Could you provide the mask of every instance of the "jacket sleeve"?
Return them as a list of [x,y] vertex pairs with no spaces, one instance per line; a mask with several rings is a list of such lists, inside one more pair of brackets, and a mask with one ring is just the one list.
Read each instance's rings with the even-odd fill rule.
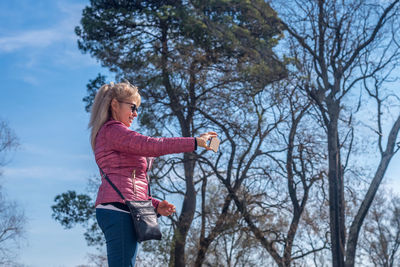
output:
[[167,138],[156,138],[145,136],[131,130],[121,123],[118,122],[107,125],[105,136],[107,140],[107,144],[112,149],[118,151],[130,153],[141,156],[152,157],[156,157],[168,154],[188,152],[194,151],[195,147],[195,138],[191,137]]
[[156,211],[158,207],[158,205],[160,202],[160,201],[154,198],[152,198],[152,204]]

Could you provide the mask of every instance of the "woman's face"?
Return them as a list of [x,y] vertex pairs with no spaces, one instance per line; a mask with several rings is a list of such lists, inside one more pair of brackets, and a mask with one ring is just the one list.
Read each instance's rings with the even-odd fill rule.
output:
[[128,100],[124,101],[120,101],[116,99],[113,99],[111,104],[112,110],[112,115],[114,119],[120,121],[129,128],[134,118],[138,116],[137,110],[138,106],[137,102],[133,99]]

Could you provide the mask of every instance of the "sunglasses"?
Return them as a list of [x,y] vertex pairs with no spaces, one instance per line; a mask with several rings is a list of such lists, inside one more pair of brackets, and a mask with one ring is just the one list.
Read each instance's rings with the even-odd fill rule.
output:
[[118,99],[118,102],[128,104],[131,106],[131,110],[133,114],[135,111],[138,111],[138,109],[136,105],[137,104],[133,104],[128,102],[120,101]]

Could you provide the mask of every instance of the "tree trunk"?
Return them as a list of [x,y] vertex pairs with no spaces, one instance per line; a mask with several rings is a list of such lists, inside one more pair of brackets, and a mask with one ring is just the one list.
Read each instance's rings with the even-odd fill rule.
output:
[[[193,179],[195,162],[193,153],[184,153],[184,169],[186,186],[186,190],[180,215],[174,231],[174,235],[171,246],[169,266],[185,267],[185,250],[186,238],[194,216],[196,205],[196,194]],[[182,136],[187,137],[191,136],[190,126],[192,122],[192,115],[185,118],[182,106],[181,106],[177,95],[170,81],[168,65],[168,54],[169,52],[167,36],[168,28],[166,23],[162,21],[161,24],[162,32],[161,43],[162,41],[161,60],[161,64],[163,83],[171,102],[170,106],[174,114],[178,120],[182,131]]]
[[331,241],[332,245],[331,247],[333,267],[344,267],[344,252],[345,236],[344,213],[344,197],[343,176],[340,159],[340,150],[338,132],[338,127],[339,105],[336,103],[328,106],[330,116],[330,120],[327,126],[328,130],[328,147],[329,169],[328,177],[329,181],[329,209],[330,219]]
[[400,129],[400,116],[399,116],[393,126],[388,137],[388,140],[386,150],[382,154],[380,162],[374,177],[371,183],[364,199],[351,225],[347,244],[346,255],[346,267],[350,267],[354,266],[355,262],[356,251],[359,234],[361,227],[379,187],[390,162],[395,153],[394,149],[396,144],[396,140]]
[[185,252],[186,238],[192,222],[194,216],[196,205],[196,194],[193,179],[195,162],[192,153],[184,153],[184,165],[186,184],[186,190],[181,211],[174,233],[173,244],[172,243],[170,263],[169,266],[182,267],[186,266],[185,263]]
[[[224,204],[215,225],[210,232],[206,238],[202,232],[202,234],[200,238],[199,247],[194,267],[201,267],[205,259],[206,254],[208,249],[211,244],[216,238],[220,234],[223,232],[224,228],[226,228],[225,223],[233,219],[227,218],[229,207],[232,201],[231,195],[227,195],[225,198]],[[201,230],[204,231],[204,229]]]

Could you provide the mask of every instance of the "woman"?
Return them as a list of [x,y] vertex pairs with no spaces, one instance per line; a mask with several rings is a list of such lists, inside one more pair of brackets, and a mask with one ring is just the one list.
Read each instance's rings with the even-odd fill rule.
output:
[[[210,138],[218,135],[214,132],[209,132],[194,138],[153,138],[142,135],[129,129],[132,122],[138,115],[138,108],[142,102],[137,88],[127,83],[110,83],[101,87],[96,95],[92,108],[89,126],[91,130],[91,144],[95,154],[95,158],[98,165],[121,192],[127,200],[145,200],[149,198],[147,191],[148,183],[146,177],[152,161],[152,157],[175,153],[192,152],[199,146],[209,150],[207,142]],[[97,221],[105,236],[107,248],[108,263],[110,267],[134,266],[138,247],[129,210],[121,198],[103,177],[99,189],[95,205]],[[152,198],[152,203],[158,214],[168,216],[175,212],[175,206],[165,200],[161,201]]]

